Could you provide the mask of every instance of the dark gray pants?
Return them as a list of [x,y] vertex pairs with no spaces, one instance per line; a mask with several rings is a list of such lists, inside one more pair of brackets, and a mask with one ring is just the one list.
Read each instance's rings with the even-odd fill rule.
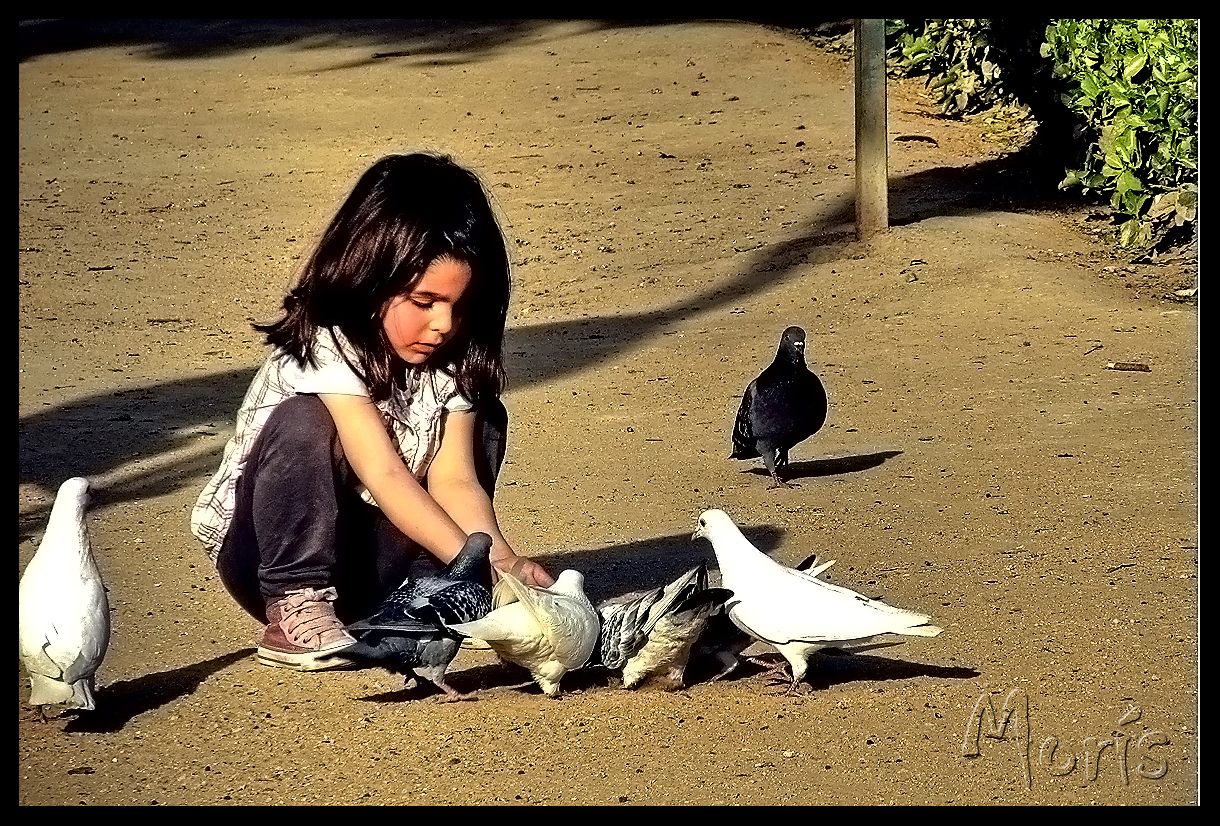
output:
[[[365,503],[356,491],[359,481],[344,454],[330,413],[316,395],[299,395],[282,401],[273,411],[250,450],[237,485],[235,514],[217,559],[217,572],[226,589],[247,612],[264,623],[266,606],[289,591],[305,587],[336,587],[336,613],[346,623],[367,617],[415,568],[415,574],[436,569],[435,559],[395,527],[377,507]],[[496,400],[479,411],[474,450],[479,479],[490,498],[503,459],[507,432],[507,410]]]

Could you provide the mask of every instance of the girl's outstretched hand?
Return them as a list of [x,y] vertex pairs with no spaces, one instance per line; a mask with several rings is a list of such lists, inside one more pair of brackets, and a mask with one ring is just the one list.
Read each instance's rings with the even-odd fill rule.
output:
[[554,584],[554,578],[539,564],[530,559],[513,555],[504,557],[492,562],[492,566],[498,571],[509,573],[521,582],[534,587],[547,588]]

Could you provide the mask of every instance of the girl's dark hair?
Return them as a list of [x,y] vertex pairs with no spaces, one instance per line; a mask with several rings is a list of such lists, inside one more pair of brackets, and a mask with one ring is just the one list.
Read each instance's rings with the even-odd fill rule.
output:
[[430,361],[441,367],[453,363],[460,393],[474,403],[501,394],[505,380],[501,356],[509,299],[510,267],[505,240],[479,178],[446,156],[421,153],[384,157],[364,173],[327,228],[283,303],[285,315],[273,323],[254,325],[271,345],[290,353],[301,365],[314,364],[313,341],[320,328],[337,327],[355,348],[358,363],[352,365],[377,402],[388,397],[395,382],[401,382],[407,366],[397,358],[381,323],[389,303],[414,285],[433,261],[446,256],[465,263],[471,268],[472,280],[455,309],[457,333]]

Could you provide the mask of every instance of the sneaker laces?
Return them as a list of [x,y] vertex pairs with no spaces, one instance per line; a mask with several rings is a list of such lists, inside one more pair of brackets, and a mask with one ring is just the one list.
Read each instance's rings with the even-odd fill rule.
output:
[[330,603],[337,599],[337,591],[333,586],[323,589],[306,588],[288,592],[279,604],[281,625],[286,636],[296,644],[307,644],[315,639],[319,645],[341,640],[347,636],[343,623],[339,621]]

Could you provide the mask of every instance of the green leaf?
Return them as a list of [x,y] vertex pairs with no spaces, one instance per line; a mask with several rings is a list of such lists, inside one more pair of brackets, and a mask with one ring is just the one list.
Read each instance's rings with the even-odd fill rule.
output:
[[1120,229],[1119,236],[1119,242],[1121,246],[1128,247],[1132,246],[1138,238],[1140,231],[1140,223],[1138,219],[1132,218],[1123,224]]
[[1058,187],[1061,190],[1067,189],[1074,186],[1078,186],[1082,183],[1079,171],[1073,170],[1068,170],[1065,177],[1059,184]]
[[1129,191],[1142,192],[1144,188],[1142,184],[1130,169],[1126,169],[1120,174],[1116,180],[1116,187],[1120,192],[1125,193]]
[[1147,60],[1147,56],[1141,53],[1136,55],[1135,57],[1128,61],[1123,70],[1123,76],[1125,80],[1130,80],[1142,70],[1146,64]]

